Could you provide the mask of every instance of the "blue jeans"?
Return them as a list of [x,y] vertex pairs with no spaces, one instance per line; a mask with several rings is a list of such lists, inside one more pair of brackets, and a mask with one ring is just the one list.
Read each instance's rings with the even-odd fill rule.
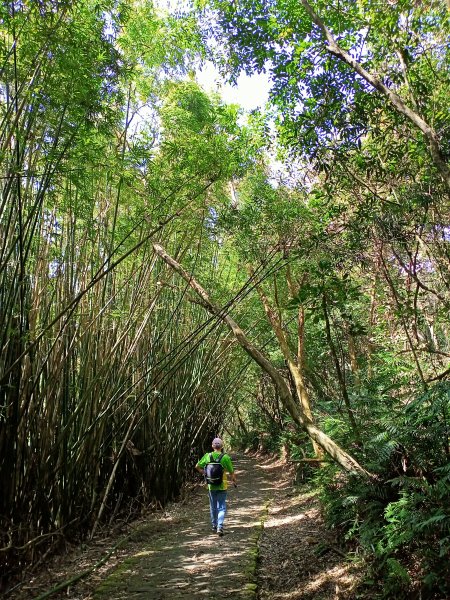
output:
[[226,512],[226,503],[227,491],[221,490],[209,490],[210,511],[212,527],[217,528],[222,528]]

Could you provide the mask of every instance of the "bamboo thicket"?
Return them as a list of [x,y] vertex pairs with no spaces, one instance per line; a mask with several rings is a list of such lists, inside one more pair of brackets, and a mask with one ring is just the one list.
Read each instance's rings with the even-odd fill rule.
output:
[[202,308],[194,302],[182,302],[186,291],[178,288],[172,274],[157,263],[149,242],[156,233],[180,255],[190,254],[191,238],[204,227],[204,206],[210,186],[219,178],[194,162],[183,173],[173,154],[165,150],[153,125],[133,120],[141,103],[128,68],[105,27],[104,14],[88,1],[73,4],[31,3],[6,8],[1,33],[0,130],[0,350],[0,565],[4,583],[64,538],[96,533],[97,527],[125,511],[132,512],[153,501],[163,503],[176,496],[192,467],[193,455],[221,423],[226,403],[221,393],[233,368],[233,354],[224,353],[218,323],[207,319]]

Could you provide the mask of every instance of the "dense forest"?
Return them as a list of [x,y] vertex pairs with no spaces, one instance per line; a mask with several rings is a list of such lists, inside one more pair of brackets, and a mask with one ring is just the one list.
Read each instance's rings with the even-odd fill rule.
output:
[[[365,557],[376,595],[377,581],[384,580],[384,598],[408,597],[419,588],[422,599],[450,596],[450,10],[445,0],[236,0],[200,0],[169,11],[148,0],[13,0],[0,4],[0,590],[5,590],[68,541],[82,541],[118,519],[131,518],[147,506],[176,498],[193,471],[192,456],[219,432],[236,448],[282,453],[297,465],[298,480],[315,479],[328,524]],[[226,81],[236,82],[240,74],[266,73],[271,85],[268,105],[248,112],[201,88],[196,75],[207,60]]]

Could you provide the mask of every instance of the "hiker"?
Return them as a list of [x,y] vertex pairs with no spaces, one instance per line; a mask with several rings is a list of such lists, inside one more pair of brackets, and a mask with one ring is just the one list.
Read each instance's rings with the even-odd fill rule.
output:
[[204,475],[208,485],[212,531],[217,533],[219,536],[223,536],[223,527],[226,509],[227,486],[228,488],[227,474],[230,474],[232,480],[235,487],[237,487],[236,477],[231,459],[223,450],[223,441],[219,438],[215,438],[212,442],[212,446],[213,452],[207,453],[200,459],[196,465],[195,469]]

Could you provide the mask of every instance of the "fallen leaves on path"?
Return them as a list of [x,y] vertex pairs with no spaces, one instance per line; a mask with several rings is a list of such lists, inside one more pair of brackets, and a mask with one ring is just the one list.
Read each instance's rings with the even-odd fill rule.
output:
[[326,529],[321,515],[319,502],[314,493],[304,491],[300,488],[295,492],[286,477],[285,483],[280,485],[272,502],[260,541],[259,551],[258,600],[352,600],[356,598],[356,588],[361,578],[362,574],[358,567],[347,560],[345,554],[337,545],[332,533]]
[[[284,464],[269,457],[248,457],[243,463],[255,461],[262,475],[261,479],[243,470],[239,497],[231,496],[227,523],[229,535],[217,548],[233,570],[238,564],[237,550],[242,536],[246,539],[253,528],[253,520],[258,518],[255,501],[257,496],[262,494],[271,499],[263,530],[259,540],[258,600],[353,600],[360,575],[356,567],[347,561],[332,535],[325,527],[320,512],[319,502],[313,493],[294,489],[291,484],[292,477]],[[184,540],[183,576],[167,582],[167,597],[184,597],[184,589],[192,599],[199,597],[195,592],[198,578],[204,577],[208,563],[216,564],[217,558],[206,554],[202,545],[211,538],[201,534],[195,537],[196,524],[200,524],[200,533],[207,524],[205,493],[197,487],[193,487],[183,502],[174,503],[165,509],[145,515],[142,519],[116,529],[111,536],[98,536],[96,540],[83,546],[71,548],[69,552],[50,561],[37,573],[31,576],[10,596],[11,600],[30,600],[76,574],[89,570],[112,550],[120,537],[126,540],[122,546],[117,547],[104,564],[69,588],[51,596],[56,599],[91,600],[95,589],[114,570],[132,556],[152,561],[154,555],[162,550],[170,552],[163,544],[165,538],[171,545],[175,538],[179,544]],[[120,597],[153,593],[156,585],[149,572],[140,574],[137,581],[130,585],[127,594]],[[149,548],[148,539],[159,539],[159,550]],[[131,581],[135,563],[122,572]],[[235,598],[233,594],[225,597]]]

